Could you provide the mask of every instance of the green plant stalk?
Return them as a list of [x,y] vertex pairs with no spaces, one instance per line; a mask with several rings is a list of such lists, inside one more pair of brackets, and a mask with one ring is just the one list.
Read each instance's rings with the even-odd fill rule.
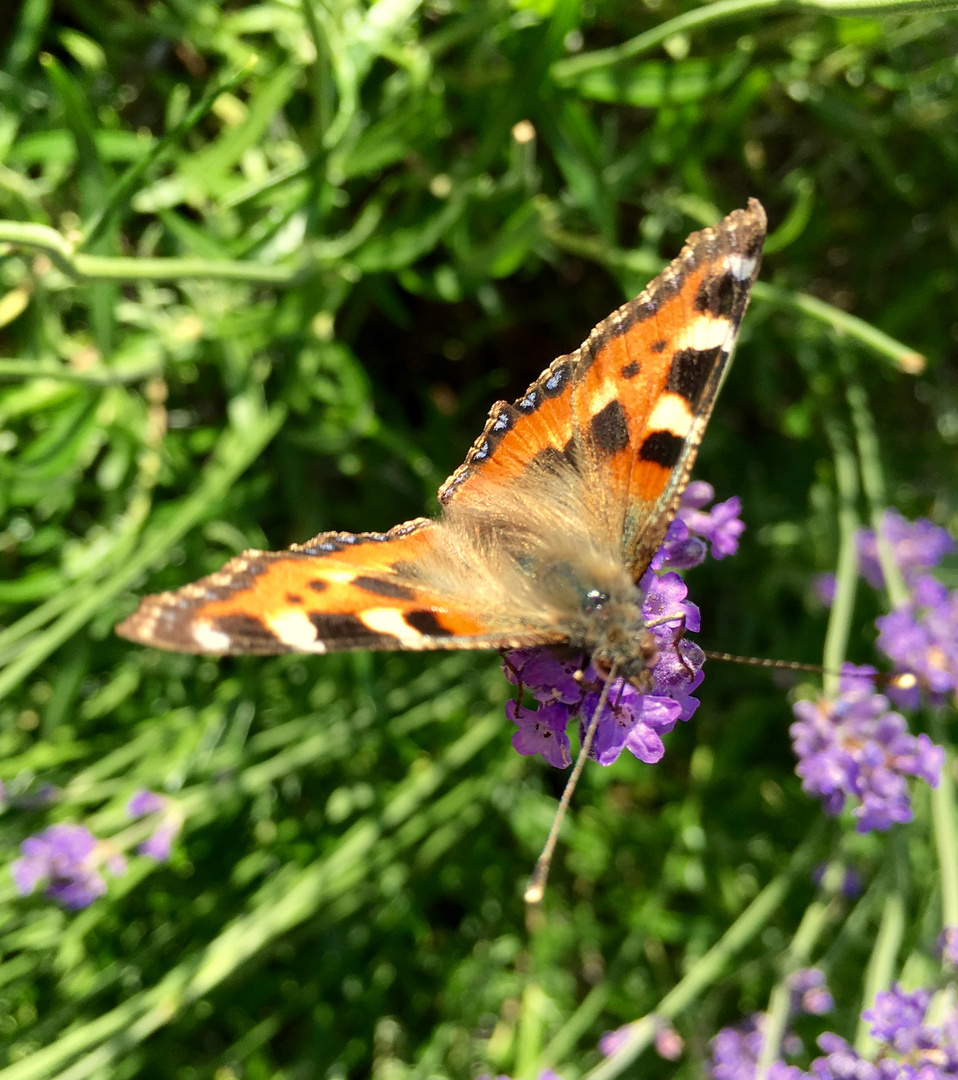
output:
[[[909,601],[909,589],[895,557],[891,543],[883,531],[883,514],[887,501],[879,444],[864,390],[857,381],[851,380],[848,385],[847,396],[856,430],[863,485],[869,502],[872,526],[876,536],[878,555],[891,606],[896,607]],[[952,775],[953,759],[947,756],[938,785],[931,793],[932,818],[941,885],[943,927],[958,926],[958,835],[955,824],[955,793]],[[933,737],[940,745],[948,747],[949,743],[940,708],[932,712]]]
[[[947,753],[938,786],[931,791],[932,821],[939,867],[941,894],[942,928],[958,927],[958,831],[956,827],[955,789],[953,776],[954,756]],[[932,736],[939,745],[949,746],[943,708],[934,708],[931,713]]]
[[846,393],[855,430],[863,488],[869,507],[870,521],[876,536],[877,551],[891,606],[896,608],[909,600],[909,590],[901,570],[897,563],[891,543],[884,533],[884,513],[887,503],[886,487],[881,462],[881,454],[865,392],[853,375],[849,375]]
[[[890,850],[887,874],[889,885],[882,908],[882,915],[874,946],[866,968],[860,1012],[873,1004],[877,992],[885,989],[891,984],[904,935],[906,916],[905,896],[907,892],[908,874],[907,840],[902,830],[896,830],[888,839]],[[870,1035],[868,1022],[859,1018],[854,1046],[862,1057],[870,1058],[874,1056],[877,1045]]]
[[585,1080],[608,1080],[621,1074],[653,1040],[663,1020],[670,1020],[687,1008],[702,992],[720,978],[734,955],[764,929],[771,915],[786,897],[794,881],[810,864],[819,845],[823,827],[820,821],[807,838],[795,851],[787,867],[766,886],[729,928],[718,942],[700,959],[662,1000],[654,1011],[632,1023],[630,1032],[620,1049],[585,1075]]
[[895,368],[908,374],[918,374],[924,369],[925,359],[920,353],[891,337],[865,321],[817,298],[804,293],[791,291],[760,281],[753,286],[752,295],[755,299],[802,312],[827,325],[838,334],[857,341],[879,356],[893,362]]
[[788,983],[790,975],[806,964],[814,948],[834,914],[834,906],[832,898],[814,900],[806,910],[786,954],[781,977],[771,994],[763,1028],[763,1045],[756,1067],[756,1080],[765,1080],[772,1064],[779,1055],[790,1013],[791,990]]
[[62,365],[52,365],[41,361],[0,358],[0,380],[47,379],[97,387],[135,383],[151,378],[162,373],[162,365],[154,363],[117,371],[100,367],[84,371],[78,371]]
[[823,688],[828,697],[837,693],[841,668],[846,656],[856,593],[858,564],[855,536],[859,520],[855,508],[858,495],[858,469],[844,430],[834,417],[826,416],[826,429],[833,453],[838,501],[839,553],[836,569],[836,593],[829,615],[823,654],[823,665],[826,670],[823,680]]

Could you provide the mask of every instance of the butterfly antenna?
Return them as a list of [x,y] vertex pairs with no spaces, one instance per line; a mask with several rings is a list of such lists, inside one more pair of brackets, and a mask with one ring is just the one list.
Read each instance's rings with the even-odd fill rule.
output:
[[[844,673],[818,665],[809,663],[742,656],[728,653],[703,650],[706,659],[735,663],[741,665],[780,670],[805,672],[822,675],[831,675],[839,677]],[[873,672],[870,676],[877,685],[893,686],[902,689],[909,689],[914,686],[917,680],[913,674],[907,672],[891,673]]]
[[524,901],[530,905],[537,904],[543,899],[556,843],[574,792],[592,747],[599,720],[607,705],[612,682],[616,678],[617,670],[614,664],[606,677],[598,703],[587,728],[573,769],[568,779],[556,810],[548,836],[534,869],[524,894]]
[[703,650],[706,659],[734,663],[741,665],[761,667],[781,670],[798,671],[820,674],[831,674],[828,670],[822,666],[809,663],[743,656],[722,652]]

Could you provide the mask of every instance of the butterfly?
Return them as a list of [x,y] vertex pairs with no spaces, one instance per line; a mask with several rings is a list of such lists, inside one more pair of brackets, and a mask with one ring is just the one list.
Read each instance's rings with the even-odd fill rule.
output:
[[662,542],[679,502],[729,363],[759,267],[767,222],[761,203],[753,199],[714,226],[691,234],[679,256],[638,295],[598,324],[578,350],[555,360],[515,403],[497,402],[464,462],[439,489],[440,516],[410,520],[383,533],[327,532],[280,552],[249,550],[230,560],[221,570],[174,591],[147,596],[116,631],[127,639],[165,649],[212,655],[334,652],[344,650],[520,649],[563,645],[590,657],[597,670],[611,671],[640,685],[648,660],[641,645],[644,628],[639,582]]

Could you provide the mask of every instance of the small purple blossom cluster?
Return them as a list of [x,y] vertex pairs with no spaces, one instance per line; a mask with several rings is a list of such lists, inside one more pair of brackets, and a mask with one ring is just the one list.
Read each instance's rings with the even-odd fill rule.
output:
[[[888,697],[874,693],[874,669],[847,667],[835,700],[801,701],[792,706],[797,720],[790,728],[798,761],[797,770],[807,794],[821,797],[826,813],[838,815],[850,799],[858,801],[853,811],[859,832],[889,829],[893,824],[911,821],[912,813],[906,777],[915,776],[937,787],[945,752],[925,735],[911,736],[904,718],[890,708],[889,697],[900,706],[917,707],[922,688],[939,700],[958,689],[958,591],[951,592],[925,572],[956,551],[956,543],[944,530],[923,519],[910,523],[894,510],[887,510],[882,520],[881,533],[910,590],[909,601],[877,620],[879,649],[890,658],[900,679],[888,687]],[[886,584],[879,557],[879,540],[873,530],[860,530],[855,539],[862,576],[877,589]],[[834,594],[834,579],[818,583],[818,590],[829,603]]]
[[70,910],[78,910],[86,907],[106,892],[107,885],[101,870],[105,867],[114,877],[125,873],[126,861],[120,852],[100,842],[84,826],[64,823],[52,825],[39,834],[27,838],[21,845],[21,857],[12,864],[11,871],[16,888],[21,895],[28,895],[34,892],[41,881],[46,881],[44,895]]
[[[888,692],[899,705],[917,707],[922,688],[937,702],[958,691],[958,591],[949,590],[927,572],[958,549],[955,541],[946,531],[923,518],[910,523],[895,510],[887,509],[880,529],[910,591],[909,600],[878,620],[878,648],[892,661],[895,673],[915,676],[912,683],[892,687]],[[884,588],[885,581],[878,554],[878,539],[874,530],[858,530],[856,544],[862,576],[875,588]],[[833,599],[835,583],[833,576],[825,575],[817,581],[816,590],[827,604]]]
[[[877,993],[873,1007],[862,1012],[863,1019],[871,1025],[870,1034],[879,1044],[873,1058],[865,1059],[841,1036],[828,1032],[819,1037],[818,1044],[824,1054],[813,1061],[808,1072],[781,1059],[776,1060],[767,1072],[770,1080],[930,1080],[958,1077],[958,1010],[951,1006],[935,1025],[927,1022],[932,995],[927,989],[908,993],[893,983],[891,990]],[[765,1014],[757,1014],[740,1025],[724,1029],[712,1040],[711,1076],[717,1080],[755,1080],[757,1062],[764,1044],[762,1029]],[[788,1057],[802,1051],[801,1042],[791,1036],[783,1048]],[[827,994],[823,979],[819,978],[819,991]]]
[[738,496],[705,510],[715,493],[706,482],[689,484],[662,545],[638,586],[643,595],[642,616],[655,644],[654,658],[648,671],[649,687],[644,693],[622,677],[614,680],[606,688],[602,675],[580,654],[564,656],[548,648],[517,650],[508,653],[503,661],[506,678],[530,692],[538,705],[534,710],[512,700],[506,706],[507,717],[518,726],[512,744],[521,755],[541,754],[548,763],[561,769],[571,765],[571,744],[567,731],[571,719],[578,719],[581,739],[591,722],[605,688],[608,704],[597,726],[590,756],[603,765],[611,765],[625,749],[645,763],[657,763],[665,753],[661,736],[672,730],[676,722],[689,720],[700,702],[691,694],[703,680],[704,654],[696,644],[678,635],[680,631],[697,632],[700,628],[700,610],[687,599],[688,589],[674,568],[686,569],[703,562],[709,552],[718,559],[734,553],[744,526],[738,516],[742,505]]
[[911,736],[903,716],[891,710],[888,698],[873,691],[873,669],[845,667],[837,698],[799,701],[792,707],[797,720],[789,728],[798,762],[796,769],[806,794],[821,798],[825,813],[837,817],[849,799],[857,802],[852,812],[857,822],[857,831],[888,830],[893,824],[911,821],[912,811],[906,776],[918,777],[937,787],[945,752],[925,735]]
[[[122,876],[127,870],[126,858],[116,844],[109,840],[99,840],[83,825],[62,823],[50,826],[38,834],[27,838],[21,845],[21,855],[10,867],[16,890],[23,896],[31,895],[44,881],[44,896],[70,910],[81,910],[106,893],[107,885],[103,871],[114,877]],[[152,814],[161,815],[156,830],[137,847],[137,852],[161,863],[169,858],[171,845],[181,826],[178,814],[167,799],[142,788],[132,796],[127,805],[127,813],[134,819]]]
[[[758,1061],[764,1046],[764,1027],[766,1018],[764,1013],[754,1013],[738,1024],[723,1029],[710,1041],[712,1056],[708,1072],[716,1080],[754,1080]],[[834,1004],[823,974],[817,967],[795,970],[787,980],[791,994],[791,1011],[820,1015],[833,1009]],[[799,1080],[804,1076],[798,1068],[776,1059],[768,1071],[769,1080]],[[788,1057],[801,1053],[802,1043],[794,1034],[787,1034],[783,1041],[783,1048]]]
[[930,575],[922,575],[913,583],[909,601],[876,620],[879,631],[877,646],[892,662],[896,672],[914,675],[916,680],[910,688],[892,691],[901,704],[916,707],[921,688],[925,689],[933,699],[940,702],[958,689],[958,590],[949,590]]

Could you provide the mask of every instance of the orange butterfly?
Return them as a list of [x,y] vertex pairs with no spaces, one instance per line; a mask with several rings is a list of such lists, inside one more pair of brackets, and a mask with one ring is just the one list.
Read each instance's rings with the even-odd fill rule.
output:
[[439,488],[440,517],[414,519],[383,533],[324,533],[282,552],[246,551],[216,572],[177,590],[146,597],[116,631],[131,640],[166,649],[208,654],[322,653],[354,649],[509,649],[565,644],[593,659],[596,668],[641,684],[649,660],[643,651],[642,592],[637,588],[675,513],[731,356],[760,262],[767,221],[761,204],[753,199],[713,227],[691,234],[681,253],[642,293],[599,324],[578,351],[556,359],[514,404],[498,402],[463,465]]

